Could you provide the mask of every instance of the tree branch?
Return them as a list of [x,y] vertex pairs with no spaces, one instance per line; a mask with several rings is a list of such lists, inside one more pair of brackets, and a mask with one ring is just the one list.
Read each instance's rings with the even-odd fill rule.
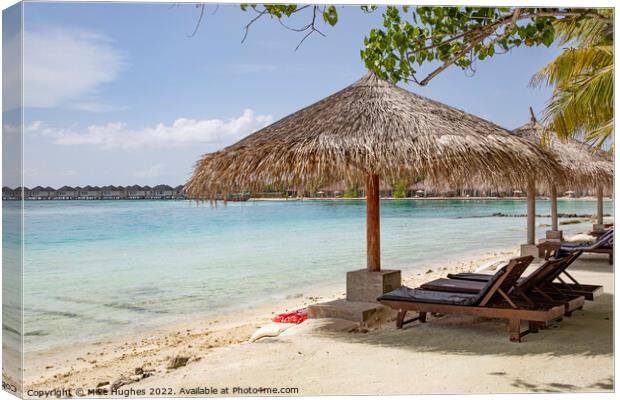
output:
[[595,12],[587,11],[582,12],[570,11],[541,11],[530,14],[532,15],[544,17],[590,17],[595,18],[607,24],[613,24],[613,19],[600,14]]
[[200,10],[200,14],[193,31],[188,37],[194,37],[196,34],[201,24],[204,15],[206,4],[197,4],[196,7],[201,9]]
[[241,43],[244,43],[248,35],[250,27],[254,23],[264,15],[268,12],[265,8],[261,11],[255,10],[259,14],[249,22],[244,28],[244,34]]
[[315,5],[313,9],[313,15],[312,20],[309,26],[310,30],[301,40],[298,44],[295,49],[296,52],[298,49],[303,43],[312,33],[316,32],[320,34],[321,36],[325,37],[325,35],[317,29],[316,29],[315,25],[317,12],[319,7]]
[[[478,44],[485,40],[484,39],[489,37],[488,35],[481,33],[479,37],[475,40],[470,43],[464,50],[460,52],[431,73],[419,83],[421,86],[425,86],[428,82],[441,72],[451,65],[470,51]],[[510,35],[511,35],[514,28],[518,19],[518,14],[516,19],[515,17],[511,24],[505,31],[502,35],[496,37],[490,42],[485,46],[489,47],[489,48]]]
[[[532,18],[536,16],[543,17],[593,17],[605,22],[611,22],[611,20],[597,13],[589,12],[581,12],[543,11],[531,13],[523,13],[521,8],[515,8],[514,12],[485,27],[480,27],[454,36],[440,43],[426,47],[418,51],[428,50],[439,47],[466,36],[469,34],[478,32],[477,38],[471,41],[469,45],[463,50],[426,76],[423,80],[418,82],[419,85],[424,86],[436,76],[466,54],[485,39],[489,37],[492,32],[510,20],[510,25],[502,35],[497,37],[490,42],[487,47],[493,46],[500,41],[512,34],[519,20]],[[407,54],[409,57],[412,53]],[[417,81],[414,76],[414,81]]]

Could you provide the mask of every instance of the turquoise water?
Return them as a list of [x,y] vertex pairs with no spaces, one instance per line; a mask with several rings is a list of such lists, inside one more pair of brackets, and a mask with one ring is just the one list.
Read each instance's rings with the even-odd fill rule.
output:
[[[344,271],[365,267],[365,203],[361,201],[305,201],[232,203],[214,208],[185,201],[26,201],[24,226],[25,232],[24,277],[26,351],[41,350],[103,336],[111,332],[129,332],[226,312],[234,303],[238,306],[277,299],[315,284],[344,282]],[[470,200],[382,201],[382,267],[415,270],[458,257],[517,246],[524,241],[526,218],[492,217],[492,213],[521,214],[526,210],[525,201]],[[595,213],[595,201],[576,200],[559,202],[559,212]],[[18,202],[3,202],[3,213],[17,213]],[[563,226],[566,233],[587,230],[591,224]],[[549,202],[538,201],[537,213],[549,214]],[[605,212],[612,212],[611,202],[607,202]],[[543,236],[545,228],[538,228],[538,237]],[[536,223],[549,223],[547,217]]]

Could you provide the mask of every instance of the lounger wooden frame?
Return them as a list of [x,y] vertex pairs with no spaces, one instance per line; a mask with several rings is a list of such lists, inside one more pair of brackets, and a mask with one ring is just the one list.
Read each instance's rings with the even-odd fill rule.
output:
[[[547,309],[537,310],[488,306],[462,306],[443,304],[420,302],[413,302],[390,300],[380,300],[381,303],[399,311],[396,324],[398,328],[402,328],[406,324],[418,320],[423,323],[426,322],[427,313],[435,313],[478,316],[491,318],[504,319],[508,320],[509,324],[509,337],[511,342],[520,342],[523,337],[529,333],[536,333],[540,327],[549,323],[562,317],[564,313],[564,306],[554,306]],[[413,311],[420,313],[418,317],[407,320],[405,320],[406,312]],[[528,329],[521,331],[521,321],[526,321],[529,325]]]
[[[580,284],[567,270],[570,266],[583,252],[579,250],[571,253],[564,257],[565,261],[563,268],[558,269],[552,274],[547,276],[545,280],[537,284],[538,292],[543,292],[554,297],[561,297],[568,298],[572,297],[583,296],[585,300],[591,301],[603,293],[603,287],[598,285]],[[448,274],[449,278],[470,281],[484,282],[493,275],[487,274]],[[546,254],[545,260],[549,261],[552,257],[556,256],[554,251]],[[563,274],[570,282],[562,278]],[[566,309],[569,313],[572,310]],[[454,291],[459,291],[455,287]]]
[[[380,303],[399,311],[396,324],[399,329],[405,324],[418,320],[424,324],[428,313],[454,314],[480,316],[489,318],[506,319],[509,324],[509,339],[513,342],[520,342],[522,337],[529,333],[537,332],[539,327],[559,318],[564,314],[564,306],[552,306],[548,308],[532,310],[512,299],[506,292],[506,287],[512,287],[516,281],[531,262],[534,257],[529,256],[512,259],[507,266],[503,274],[492,285],[478,304],[473,306],[403,300],[385,299],[379,299]],[[406,314],[410,311],[414,311],[419,313],[418,317],[406,320]],[[529,327],[525,331],[521,331],[521,321],[528,321]]]
[[[567,242],[563,242],[547,240],[538,244],[539,253],[539,257],[547,259],[551,256],[557,254],[563,245],[567,245]],[[608,254],[608,261],[610,265],[613,265],[613,255],[614,257],[613,245],[600,246],[594,243],[592,249],[575,249],[575,251],[581,251],[587,253],[604,254]],[[600,241],[603,236],[607,235],[611,235],[612,242],[614,233],[613,230],[604,232],[597,238],[596,242]],[[572,250],[565,250],[569,252]]]
[[[543,287],[546,290],[551,290],[562,293],[566,295],[582,295],[587,300],[592,301],[604,292],[603,287],[604,286],[587,284],[582,284],[575,279],[567,270],[570,265],[584,252],[579,250],[572,253],[568,256],[567,267],[550,278]],[[554,252],[549,252],[545,255],[545,259],[549,259],[557,254]],[[567,281],[561,277],[564,275],[571,283],[565,282]],[[559,282],[555,282],[556,279]]]
[[544,290],[548,291],[551,289],[555,290],[560,293],[567,295],[579,296],[583,296],[585,300],[592,301],[596,299],[599,296],[604,293],[603,286],[597,285],[574,283],[567,283],[562,280],[561,282],[557,283],[554,282],[546,285]]
[[[542,288],[534,284],[526,290],[522,289],[517,285],[509,295],[515,301],[519,301],[531,309],[546,308],[554,306],[564,306],[565,310],[564,316],[571,316],[575,310],[582,309],[585,303],[585,299],[584,295],[560,290],[556,288]],[[461,293],[475,293],[483,287],[484,281],[471,281],[467,280],[442,278],[421,285],[422,289],[428,290]],[[448,286],[449,283],[454,283],[454,285]],[[463,282],[463,286],[458,284]]]
[[[538,267],[526,277],[517,280],[508,294],[524,301],[528,307],[533,309],[558,305],[565,305],[565,316],[571,316],[574,311],[583,308],[586,299],[582,294],[567,293],[554,287],[547,287],[547,281],[551,281],[562,272],[577,258],[572,255],[564,259],[548,260],[542,265]],[[421,285],[422,289],[471,293],[481,290],[485,281],[481,278],[462,278],[456,274],[442,279],[438,279]],[[484,275],[490,279],[493,275]]]

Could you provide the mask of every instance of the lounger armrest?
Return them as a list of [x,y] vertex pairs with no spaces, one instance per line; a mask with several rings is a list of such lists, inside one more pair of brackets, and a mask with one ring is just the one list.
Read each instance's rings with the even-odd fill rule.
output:
[[539,253],[543,255],[545,260],[549,260],[551,257],[555,257],[559,251],[561,247],[561,242],[550,241],[546,241],[538,244],[539,252]]

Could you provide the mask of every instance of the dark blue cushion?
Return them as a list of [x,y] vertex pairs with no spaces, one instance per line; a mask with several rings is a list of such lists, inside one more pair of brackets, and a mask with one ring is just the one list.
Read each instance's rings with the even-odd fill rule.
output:
[[463,273],[459,273],[453,274],[449,273],[447,276],[452,279],[458,279],[474,281],[483,282],[488,282],[490,278],[491,279],[493,275],[489,274],[475,273],[470,273],[467,272]]
[[460,305],[469,306],[475,304],[478,300],[478,294],[459,293],[438,291],[419,289],[414,289],[404,286],[388,293],[382,295],[376,300],[390,300],[410,302],[417,302],[441,304]]
[[505,272],[505,266],[503,266],[493,275],[489,279],[483,288],[476,294],[438,291],[421,289],[414,289],[404,286],[390,292],[384,294],[376,299],[379,300],[388,300],[416,302],[470,306],[478,304],[483,298],[495,283]]

